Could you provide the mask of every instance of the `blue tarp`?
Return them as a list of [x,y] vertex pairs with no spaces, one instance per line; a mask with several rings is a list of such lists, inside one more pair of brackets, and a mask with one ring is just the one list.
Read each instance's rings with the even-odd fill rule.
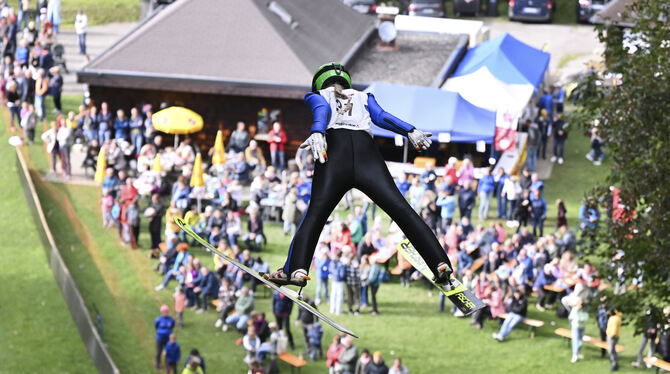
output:
[[[383,109],[423,131],[431,132],[433,135],[432,140],[437,141],[440,133],[449,133],[452,142],[474,143],[481,140],[491,144],[494,140],[495,128],[495,112],[480,108],[468,102],[457,93],[430,87],[397,85],[378,82],[374,82],[366,90],[374,95],[380,105]],[[373,125],[372,129],[374,136],[394,137],[395,133],[380,128]]]
[[531,84],[537,89],[542,81],[550,59],[550,54],[530,46],[516,39],[506,32],[498,38],[481,43],[467,52],[455,72],[453,76],[461,76],[473,73],[484,66],[496,77],[505,83],[514,84]]

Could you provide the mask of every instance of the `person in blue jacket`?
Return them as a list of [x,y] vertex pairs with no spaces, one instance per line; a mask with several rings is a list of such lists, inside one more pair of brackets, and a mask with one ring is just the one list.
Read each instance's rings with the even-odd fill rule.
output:
[[169,307],[164,304],[160,308],[160,316],[156,318],[154,325],[156,330],[156,348],[155,367],[157,370],[160,366],[160,359],[172,333],[175,325],[175,321],[169,314]]
[[407,137],[411,145],[418,151],[426,150],[430,147],[432,134],[423,132],[383,110],[372,95],[352,89],[351,76],[340,63],[326,63],[318,68],[312,80],[312,92],[306,93],[305,102],[313,114],[313,124],[311,134],[301,147],[311,149],[316,163],[312,184],[310,203],[289,248],[287,259],[283,267],[271,274],[266,274],[267,279],[279,285],[293,285],[304,287],[309,279],[308,272],[319,236],[328,217],[347,191],[353,188],[360,190],[387,213],[398,225],[419,252],[435,275],[435,283],[448,284],[453,271],[449,260],[434,234],[399,192],[373,139],[371,128],[372,124]]
[[178,374],[177,368],[179,362],[181,358],[181,352],[179,343],[176,340],[176,335],[173,333],[169,335],[169,340],[165,346],[166,368],[168,374]]
[[549,91],[548,89],[545,89],[543,94],[539,100],[537,104],[537,107],[541,109],[545,109],[547,113],[548,117],[548,120],[550,124],[553,117],[553,113],[554,99],[552,95]]
[[454,195],[452,190],[444,189],[439,190],[438,198],[435,204],[441,209],[440,213],[441,217],[441,223],[440,225],[442,233],[446,233],[453,220],[454,213],[456,209],[457,204],[456,199]]
[[556,278],[552,272],[553,265],[548,263],[544,265],[543,269],[539,273],[536,278],[533,284],[533,290],[537,292],[538,296],[536,307],[538,310],[543,311],[545,310],[545,305],[552,305],[556,297],[556,293],[552,292],[548,292],[544,288],[545,286],[553,284],[556,280]]
[[395,183],[399,191],[403,197],[406,197],[410,186],[409,182],[407,180],[407,176],[405,173],[401,173],[399,177],[395,181]]
[[[201,277],[197,285],[195,285],[194,291],[196,295],[200,295],[202,299],[202,312],[207,311],[208,305],[208,295],[213,299],[217,299],[220,284],[218,279],[215,273],[209,271],[207,267],[203,266],[201,269]],[[200,305],[200,300],[199,296],[196,303]]]
[[328,285],[330,273],[330,259],[328,253],[328,251],[324,250],[320,254],[315,260],[315,265],[317,280],[315,295],[315,304],[318,305],[321,303],[321,290],[323,290],[324,300],[329,300],[329,289]]
[[546,217],[547,208],[545,199],[543,198],[541,193],[538,193],[537,197],[531,201],[531,216],[533,224],[533,236],[537,237],[539,228],[539,236],[543,236],[543,224]]
[[491,169],[487,168],[484,176],[482,176],[479,180],[477,191],[480,199],[479,204],[478,216],[480,221],[488,220],[488,214],[490,206],[491,199],[495,190],[495,180],[491,173]]
[[126,140],[129,130],[129,123],[127,119],[123,110],[119,109],[117,112],[117,116],[114,120],[113,126],[115,135],[114,137],[117,142],[122,140]]

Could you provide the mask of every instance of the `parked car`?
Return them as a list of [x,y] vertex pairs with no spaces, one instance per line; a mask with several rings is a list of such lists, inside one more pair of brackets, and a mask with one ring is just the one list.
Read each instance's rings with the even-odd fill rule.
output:
[[551,22],[553,8],[553,4],[552,0],[509,0],[509,6],[508,15],[510,20],[547,22]]
[[377,6],[375,0],[344,0],[345,5],[350,7],[360,13],[365,14],[375,14]]
[[445,17],[445,11],[444,4],[442,0],[411,0],[407,8],[408,10],[408,15],[413,16],[438,17]]
[[576,6],[576,18],[578,23],[589,23],[592,16],[603,8],[610,0],[578,0]]
[[453,0],[453,12],[456,17],[460,17],[463,13],[464,14],[472,15],[476,17],[479,15],[480,7],[480,0]]

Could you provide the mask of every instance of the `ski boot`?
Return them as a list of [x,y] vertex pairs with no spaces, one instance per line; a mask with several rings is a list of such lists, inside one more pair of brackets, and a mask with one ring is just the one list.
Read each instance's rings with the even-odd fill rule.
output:
[[451,289],[451,276],[453,271],[447,263],[443,262],[438,265],[436,274],[433,279],[433,282],[436,284],[448,286]]
[[263,277],[267,280],[279,286],[294,285],[300,287],[301,289],[306,286],[308,280],[312,279],[307,275],[307,271],[303,269],[299,269],[294,271],[289,278],[283,268],[279,268],[276,272],[270,274],[268,273],[263,274]]

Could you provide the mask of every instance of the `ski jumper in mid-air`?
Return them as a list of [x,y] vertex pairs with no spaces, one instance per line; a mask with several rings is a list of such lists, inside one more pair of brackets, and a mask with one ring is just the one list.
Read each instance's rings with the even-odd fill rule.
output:
[[417,151],[427,150],[431,143],[430,134],[419,130],[383,110],[372,95],[352,89],[350,75],[340,63],[329,63],[319,67],[313,78],[312,91],[305,96],[305,102],[313,114],[313,124],[310,136],[300,147],[310,147],[316,162],[309,205],[291,243],[285,265],[274,273],[265,275],[267,279],[279,285],[293,285],[304,287],[309,279],[308,272],[320,234],[330,214],[347,191],[354,188],[363,192],[395,221],[426,262],[435,275],[434,282],[438,284],[448,283],[453,270],[446,253],[431,230],[411,207],[396,186],[374,141],[371,129],[372,124],[407,137]]

